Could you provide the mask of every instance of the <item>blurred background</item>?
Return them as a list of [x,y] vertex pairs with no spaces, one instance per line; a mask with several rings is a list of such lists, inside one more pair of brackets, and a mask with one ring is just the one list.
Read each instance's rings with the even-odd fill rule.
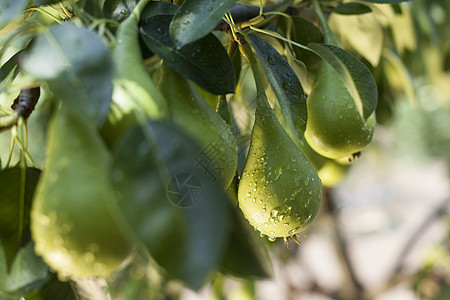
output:
[[[217,278],[213,286],[206,287],[198,293],[185,290],[181,299],[312,299],[374,299],[379,300],[450,299],[450,95],[450,1],[418,0],[398,5],[371,5],[372,13],[354,16],[332,14],[328,21],[345,49],[354,54],[370,68],[377,82],[379,94],[377,117],[378,123],[374,139],[358,160],[350,166],[335,164],[321,174],[330,178],[331,187],[324,187],[324,199],[321,211],[313,224],[300,240],[301,246],[291,243],[287,249],[282,240],[266,244],[273,263],[273,277],[265,280],[244,280],[229,278]],[[234,105],[239,109],[241,99],[234,99]],[[248,87],[247,99],[251,97],[252,88]]]

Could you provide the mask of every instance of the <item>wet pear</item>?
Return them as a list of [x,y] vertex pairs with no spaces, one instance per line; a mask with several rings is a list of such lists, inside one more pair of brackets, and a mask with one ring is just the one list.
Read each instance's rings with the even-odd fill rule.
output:
[[321,182],[314,167],[305,157],[280,124],[269,105],[264,94],[259,94],[258,99],[254,126],[252,132],[249,153],[239,185],[238,194],[239,205],[246,218],[255,229],[268,236],[272,240],[277,237],[287,237],[295,235],[306,228],[315,217],[319,209],[321,201]]
[[170,119],[178,125],[196,140],[203,149],[197,158],[200,164],[209,164],[210,171],[214,172],[214,176],[219,176],[223,182],[225,187],[229,186],[235,174],[237,166],[237,159],[236,142],[229,126],[220,116],[200,95],[193,84],[179,74],[164,63],[163,62],[159,88],[167,101]]
[[305,137],[308,143],[314,151],[325,157],[333,159],[345,157],[350,157],[361,151],[371,140],[375,129],[376,121],[374,112],[366,121],[362,118],[350,94],[338,74],[331,66],[323,61],[320,66],[311,92],[307,99],[307,103],[308,119],[305,133]]
[[115,272],[131,253],[134,247],[128,237],[128,233],[123,232],[125,227],[118,221],[120,214],[112,202],[114,196],[109,178],[109,155],[96,132],[95,126],[77,113],[70,111],[66,108],[58,111],[49,126],[48,148],[46,164],[36,190],[31,211],[30,227],[36,251],[52,269],[56,271],[61,279],[88,277],[108,277]]

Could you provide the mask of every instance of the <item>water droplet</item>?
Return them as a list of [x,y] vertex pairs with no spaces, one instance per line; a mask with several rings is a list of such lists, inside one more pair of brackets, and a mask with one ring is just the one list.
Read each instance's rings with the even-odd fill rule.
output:
[[305,223],[309,222],[311,219],[312,215],[310,214],[305,221]]
[[347,107],[348,109],[352,109],[354,107],[353,104],[349,103],[348,102]]
[[211,6],[207,8],[207,11],[210,12],[213,10],[213,7]]
[[251,195],[250,191],[249,193],[246,194],[247,197],[250,197]]
[[128,15],[128,11],[126,9],[122,9],[120,12],[121,15]]
[[274,65],[275,63],[274,59],[271,57],[269,57],[268,60],[269,64]]
[[310,178],[309,177],[308,175],[307,177],[303,179],[303,182],[305,186],[308,186]]
[[274,177],[275,175],[274,179],[275,181],[279,180],[279,177],[280,179],[282,173],[282,169],[280,168],[276,169],[274,171]]
[[253,202],[255,203],[256,202],[256,198],[253,198],[252,201]]
[[260,232],[260,237],[264,237],[266,235],[264,233]]
[[334,106],[335,104],[335,102],[334,101],[330,101],[330,106]]
[[345,116],[341,113],[339,113],[338,116],[338,118],[342,120],[344,117]]
[[[268,237],[268,240],[272,242],[274,242],[276,239],[276,237]],[[271,233],[273,233],[272,231]]]

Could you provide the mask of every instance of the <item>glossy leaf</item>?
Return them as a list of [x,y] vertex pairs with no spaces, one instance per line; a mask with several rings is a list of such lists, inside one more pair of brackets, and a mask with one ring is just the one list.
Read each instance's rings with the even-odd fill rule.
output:
[[301,138],[306,128],[307,115],[306,102],[306,95],[296,74],[287,62],[278,52],[278,51],[262,38],[254,34],[249,35],[252,46],[255,51],[259,61],[263,68],[266,76],[274,91],[284,116],[291,129]]
[[209,34],[201,39],[178,50],[176,49],[169,36],[169,26],[172,16],[168,15],[155,15],[144,20],[141,25],[141,36],[148,47],[171,67],[181,74],[193,81],[199,86],[209,92],[215,94],[225,94],[234,92],[234,73],[232,64],[224,48],[221,43],[213,34]]
[[30,239],[29,225],[30,219],[30,210],[33,194],[39,178],[40,172],[38,169],[30,168],[23,170],[18,167],[0,171],[0,239],[4,249],[8,268],[9,268],[21,247],[25,245]]
[[373,77],[369,70],[365,65],[352,55],[341,48],[326,44],[311,43],[307,46],[334,68],[335,71],[340,75],[341,79],[347,88],[361,114],[365,120],[370,116],[375,109],[377,104],[377,88]]
[[106,17],[113,19],[119,22],[123,20],[130,15],[133,9],[136,5],[138,1],[139,0],[107,0],[104,4],[103,9],[103,13],[104,13]]
[[94,33],[85,28],[81,28],[70,23],[52,26],[49,31],[38,36],[30,49],[26,50],[22,58],[21,67],[27,72],[39,79],[47,80],[50,88],[57,98],[65,102],[70,106],[95,120],[98,124],[102,124],[108,115],[112,92],[113,64],[109,50],[100,38]]
[[344,15],[357,15],[369,13],[373,10],[369,7],[360,3],[354,2],[349,2],[347,3],[342,3],[333,10],[334,13],[336,13]]
[[46,282],[49,273],[48,266],[43,262],[41,258],[36,255],[34,251],[34,243],[30,240],[25,246],[20,249],[15,258],[9,272],[6,269],[4,254],[0,243],[0,290],[10,295],[15,295],[17,300],[21,296],[37,290]]
[[220,181],[214,180],[208,170],[212,167],[202,154],[208,149],[202,149],[177,127],[168,123],[150,122],[144,126],[135,128],[127,132],[117,144],[112,176],[119,202],[127,220],[138,236],[144,242],[153,258],[173,276],[181,279],[194,289],[200,288],[209,272],[216,267],[222,258],[223,250],[228,239],[229,201]]
[[7,23],[16,18],[19,17],[23,10],[25,9],[28,2],[27,0],[2,0],[0,3],[0,29],[7,24]]
[[174,17],[170,25],[170,36],[176,48],[178,49],[205,36],[215,28],[225,14],[236,2],[236,0],[184,0]]
[[155,15],[174,15],[178,9],[180,7],[170,2],[160,1],[153,1],[146,5],[146,6],[141,14],[141,22],[145,22],[145,19]]

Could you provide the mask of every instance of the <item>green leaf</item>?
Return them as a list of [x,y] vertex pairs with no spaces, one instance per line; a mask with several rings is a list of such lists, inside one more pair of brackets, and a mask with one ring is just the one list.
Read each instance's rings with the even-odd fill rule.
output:
[[324,44],[311,43],[307,46],[321,57],[324,61],[333,67],[336,72],[340,75],[341,79],[345,85],[359,110],[362,117],[366,120],[374,111],[377,105],[377,89],[375,81],[369,70],[365,65],[352,55],[343,49],[332,45]]
[[242,278],[266,278],[270,276],[272,272],[272,267],[266,249],[260,239],[256,239],[248,229],[247,222],[243,217],[240,211],[235,210],[233,216],[233,225],[230,240],[227,247],[225,256],[221,264],[220,271],[223,273]]
[[414,1],[415,0],[361,0],[363,1],[371,3],[388,4],[398,4],[398,3]]
[[21,67],[27,72],[41,80],[47,80],[50,88],[57,98],[96,121],[98,125],[103,123],[109,111],[112,92],[113,65],[110,52],[101,39],[94,33],[86,28],[82,28],[70,23],[52,26],[49,31],[38,36],[30,49],[25,51],[22,57]]
[[34,243],[30,240],[17,254],[12,265],[10,273],[6,270],[5,257],[0,242],[0,291],[12,295],[16,296],[16,299],[31,292],[35,291],[41,287],[47,280],[49,272],[48,267],[41,258],[36,255],[34,251]]
[[30,220],[30,210],[33,194],[39,178],[40,172],[38,169],[30,168],[23,170],[18,167],[0,171],[0,239],[4,249],[8,268],[10,267],[20,248],[30,240],[29,224]]
[[24,297],[25,300],[49,300],[53,299],[76,300],[78,299],[73,291],[72,284],[68,282],[63,282],[59,281],[56,275],[54,275],[37,291],[29,294]]
[[199,86],[209,92],[217,95],[230,93],[234,93],[234,73],[232,64],[224,48],[221,43],[213,34],[209,34],[201,39],[178,50],[175,47],[169,37],[169,26],[172,16],[168,15],[155,15],[144,20],[141,25],[141,36],[148,47],[171,67],[181,74],[193,81]]
[[254,34],[249,35],[252,46],[255,51],[259,61],[263,68],[267,78],[274,91],[284,116],[288,124],[301,140],[306,127],[307,116],[306,101],[306,95],[296,74],[287,62],[278,52],[278,51],[262,38]]
[[354,2],[350,2],[348,3],[342,3],[333,10],[334,13],[336,13],[344,15],[357,15],[369,13],[373,10],[369,7],[360,3]]
[[[289,19],[283,18],[279,18],[278,25],[285,34],[287,38],[291,39],[293,41],[303,45],[306,45],[312,42],[317,43],[322,43],[324,39],[321,30],[313,24],[307,20],[303,18],[294,16]],[[295,53],[295,57],[303,62],[310,69],[318,68],[317,67],[320,60],[316,55],[307,50],[297,47],[293,47],[293,52]]]
[[20,52],[18,52],[5,62],[0,69],[0,93],[6,90],[9,85],[14,79],[17,74],[16,70],[17,64],[17,59],[20,54]]
[[9,22],[19,17],[23,10],[25,9],[28,2],[27,0],[2,0],[0,3],[0,29],[6,25]]
[[153,1],[146,5],[142,13],[141,14],[141,22],[145,22],[145,19],[155,15],[174,15],[177,11],[179,7],[179,6],[176,5],[170,2],[160,1]]
[[103,12],[106,17],[115,20],[119,22],[123,20],[129,16],[136,5],[138,1],[139,0],[106,0],[103,7]]
[[178,49],[205,36],[213,30],[221,20],[224,15],[236,2],[236,0],[185,0],[176,13],[170,25],[170,36],[176,48]]
[[220,181],[214,179],[208,171],[212,167],[202,154],[209,149],[202,149],[179,128],[168,123],[151,122],[141,127],[138,127],[126,132],[115,148],[115,156],[112,176],[121,208],[128,222],[147,247],[152,257],[173,276],[186,282],[190,287],[197,289],[201,287],[206,277],[221,261],[224,248],[228,239],[229,201]]

